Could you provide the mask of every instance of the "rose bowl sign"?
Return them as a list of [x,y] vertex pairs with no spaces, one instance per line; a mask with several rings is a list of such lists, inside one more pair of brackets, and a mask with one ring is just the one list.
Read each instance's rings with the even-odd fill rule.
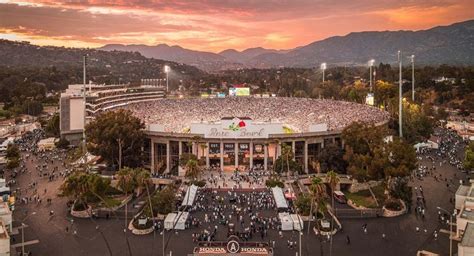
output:
[[250,119],[246,118],[226,118],[218,122],[208,122],[192,123],[191,126],[190,132],[194,134],[204,134],[204,138],[230,138],[234,139],[243,138],[268,138],[270,134],[283,134],[284,132],[282,123],[278,123],[268,122],[269,123],[254,122]]

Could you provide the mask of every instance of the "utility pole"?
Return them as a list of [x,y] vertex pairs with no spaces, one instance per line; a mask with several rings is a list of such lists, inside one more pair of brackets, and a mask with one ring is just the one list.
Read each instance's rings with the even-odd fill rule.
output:
[[402,109],[403,105],[402,100],[402,65],[401,52],[399,49],[398,53],[399,71],[399,135],[402,139],[403,136],[402,129]]

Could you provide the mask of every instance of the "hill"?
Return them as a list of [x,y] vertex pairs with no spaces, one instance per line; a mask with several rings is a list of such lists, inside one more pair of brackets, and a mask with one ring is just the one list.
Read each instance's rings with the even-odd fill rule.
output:
[[391,63],[396,62],[398,49],[406,56],[414,54],[418,64],[431,65],[449,64],[454,65],[474,65],[474,19],[446,26],[441,26],[419,31],[378,31],[356,32],[343,36],[332,37],[303,46],[288,50],[282,51],[260,48],[251,48],[240,52],[233,49],[225,50],[217,54],[208,52],[188,50],[178,46],[159,45],[155,46],[135,45],[107,45],[99,49],[106,50],[137,51],[145,56],[179,62],[198,67],[204,70],[213,71],[246,67],[251,68],[292,67],[317,67],[322,62],[326,62],[330,65],[339,65],[350,66],[365,65],[369,59],[374,59],[378,62]]
[[[164,65],[169,65],[173,72],[171,75],[178,79],[182,79],[186,77],[198,77],[205,74],[201,70],[190,66],[162,60],[147,58],[137,52],[105,51],[95,49],[77,48],[55,47],[48,46],[44,47],[33,45],[27,42],[21,42],[5,40],[0,40],[0,57],[1,61],[0,66],[11,69],[22,69],[26,68],[30,69],[54,67],[58,71],[72,70],[78,73],[82,73],[82,61],[84,55],[88,55],[88,59],[87,63],[90,79],[96,82],[116,82],[120,79],[124,82],[131,81],[129,82],[138,81],[143,78],[156,78],[163,77],[163,69]],[[104,77],[109,79],[115,79],[115,81],[104,81]]]

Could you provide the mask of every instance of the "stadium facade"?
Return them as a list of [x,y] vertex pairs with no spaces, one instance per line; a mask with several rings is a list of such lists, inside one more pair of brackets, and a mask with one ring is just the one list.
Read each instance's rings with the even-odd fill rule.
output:
[[[147,138],[143,149],[146,155],[145,164],[152,172],[167,173],[184,176],[184,171],[179,166],[179,159],[182,154],[191,153],[197,156],[201,165],[210,168],[225,170],[245,169],[257,167],[267,170],[271,168],[282,153],[282,145],[286,144],[292,148],[294,160],[300,163],[305,172],[316,171],[318,154],[331,142],[342,147],[341,132],[351,118],[363,122],[376,116],[374,123],[385,123],[388,119],[387,113],[369,106],[346,102],[291,98],[276,98],[268,99],[249,97],[245,99],[230,98],[210,99],[164,99],[164,93],[161,87],[142,86],[133,88],[126,86],[91,86],[86,92],[86,118],[84,118],[84,106],[81,86],[73,85],[67,92],[62,94],[60,102],[61,124],[61,135],[69,140],[80,139],[85,120],[91,119],[98,113],[112,109],[121,108],[129,109],[146,123],[145,133]],[[331,124],[331,120],[337,121],[339,115],[346,122],[339,125]],[[328,106],[337,110],[318,111],[319,105]],[[366,117],[358,115],[357,109],[363,109]],[[304,117],[304,122],[298,122],[297,116]],[[310,117],[323,113],[317,117]],[[278,114],[274,118],[272,113]]]

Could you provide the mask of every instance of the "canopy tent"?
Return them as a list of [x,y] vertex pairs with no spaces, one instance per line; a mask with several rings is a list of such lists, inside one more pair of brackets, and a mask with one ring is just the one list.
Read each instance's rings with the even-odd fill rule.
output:
[[281,223],[281,230],[284,231],[288,231],[293,230],[293,222],[291,218],[289,213],[280,213],[279,212],[278,217]]
[[[164,222],[164,226],[166,230],[170,230],[174,228],[176,230],[184,230],[186,221],[188,219],[189,213],[187,212],[178,212],[174,213],[171,213],[167,215]],[[179,216],[179,220],[178,218]]]
[[293,225],[293,229],[298,231],[302,231],[304,226],[303,221],[301,218],[298,214],[291,214],[290,217],[292,221]]
[[278,209],[287,209],[288,207],[288,205],[283,192],[282,188],[278,187],[275,187],[271,189]]
[[197,193],[198,187],[194,185],[192,185],[187,188],[187,191],[182,203],[181,206],[192,206],[195,199]]

